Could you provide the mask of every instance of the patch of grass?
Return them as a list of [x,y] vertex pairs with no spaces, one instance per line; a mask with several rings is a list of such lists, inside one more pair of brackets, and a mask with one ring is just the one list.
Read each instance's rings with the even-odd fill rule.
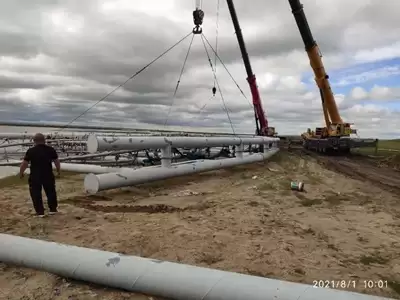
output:
[[277,183],[278,187],[280,190],[288,191],[292,190],[290,188],[291,179],[287,177],[283,177],[279,179],[277,179]]
[[362,243],[368,243],[369,242],[368,238],[362,236],[358,236],[357,238],[357,242],[358,241]]
[[[20,186],[28,183],[29,174],[25,174],[24,178],[21,179],[18,174],[15,175],[13,175],[2,178],[0,178],[0,188],[5,188],[15,186]],[[56,178],[56,179],[60,179],[67,178],[71,176],[79,174],[79,173],[72,172],[66,171],[62,171],[61,176],[60,178]]]
[[298,192],[295,192],[295,196],[299,199],[301,200],[300,203],[301,205],[305,207],[309,207],[315,205],[321,204],[322,202],[322,200],[317,198],[318,199],[312,199],[308,198],[304,195]]
[[349,199],[346,195],[336,194],[329,194],[324,197],[324,201],[328,203],[333,206],[341,204],[344,201],[348,201]]
[[373,202],[371,198],[367,197],[364,196],[362,199],[360,199],[359,205],[361,206],[369,204]]
[[400,153],[399,151],[396,151],[399,149],[382,148],[375,152],[375,148],[361,148],[353,151],[355,152],[353,153],[364,155],[368,155],[375,156],[375,155],[382,158],[387,157],[393,156]]
[[389,280],[388,281],[388,286],[394,291],[398,294],[400,295],[400,282]]
[[305,228],[304,233],[314,235],[316,234],[315,230],[310,227],[306,229]]
[[335,251],[339,251],[338,247],[335,245],[331,243],[330,242],[327,246],[328,248],[334,250]]
[[280,194],[283,196],[290,196],[292,194],[290,190],[283,190],[279,192],[281,193]]
[[358,153],[366,155],[371,155],[386,156],[384,157],[389,156],[396,155],[400,149],[400,139],[395,139],[391,140],[379,140],[378,145],[378,149],[376,153],[375,153],[375,149],[374,147],[370,148],[362,148],[355,150]]
[[381,277],[381,279],[387,281],[388,286],[395,292],[400,295],[400,282],[397,281],[393,279],[386,277]]
[[272,156],[269,160],[270,162],[274,162],[279,164],[286,161],[290,155],[289,154],[288,152],[284,151],[279,151],[279,152]]
[[263,191],[268,191],[273,190],[275,189],[275,185],[271,182],[265,182],[261,183],[261,184],[257,186],[258,190]]
[[394,139],[392,140],[379,140],[378,145],[378,150],[379,148],[388,149],[393,149],[400,150],[400,139]]
[[307,183],[310,184],[321,184],[323,182],[322,178],[315,174],[310,172],[308,172],[307,177],[308,177],[307,179]]
[[378,253],[372,253],[374,254],[366,255],[362,255],[360,258],[360,262],[365,265],[375,264],[386,265],[384,264],[388,263],[389,259],[383,257]]
[[299,268],[295,268],[294,271],[295,273],[301,275],[305,275],[306,273],[303,269]]
[[222,255],[218,254],[217,254],[214,252],[210,252],[206,253],[203,253],[195,260],[199,263],[204,263],[209,266],[219,262],[222,261],[223,261],[223,259]]
[[240,176],[241,179],[248,179],[252,178],[252,175],[250,174],[251,173],[241,172],[239,176]]
[[306,199],[301,200],[300,204],[303,206],[308,207],[315,206],[313,205],[318,205],[322,203],[322,200],[320,199],[310,199],[304,198]]
[[260,184],[257,186],[258,190],[262,192],[265,191],[270,191],[272,190],[286,192],[286,194],[290,194],[290,185],[291,179],[285,176],[283,177],[277,177],[273,178],[263,179],[264,181]]
[[22,179],[18,176],[20,175],[11,175],[13,176],[8,176],[0,179],[0,188],[4,188],[14,186],[18,186],[22,185],[27,184],[28,180],[27,181],[28,177],[26,176]]
[[266,272],[253,269],[247,268],[245,268],[244,271],[244,273],[254,276],[263,277],[273,278],[274,277],[274,273],[272,272]]
[[260,205],[261,204],[257,201],[251,201],[247,203],[249,206],[256,207]]

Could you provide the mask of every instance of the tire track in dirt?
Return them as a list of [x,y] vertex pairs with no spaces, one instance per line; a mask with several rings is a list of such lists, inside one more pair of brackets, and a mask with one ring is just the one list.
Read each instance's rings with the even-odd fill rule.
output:
[[92,196],[73,197],[64,200],[63,202],[71,204],[77,207],[99,212],[109,213],[113,212],[122,213],[147,213],[151,214],[160,213],[170,213],[188,211],[201,211],[213,207],[214,204],[210,202],[201,203],[185,207],[182,208],[164,204],[136,205],[118,204],[114,203],[110,205],[104,205],[96,203],[96,201],[109,202],[113,201],[113,199],[102,196],[98,196],[94,195]]
[[387,167],[382,168],[377,166],[372,159],[358,154],[352,154],[336,156],[332,156],[320,155],[304,149],[295,149],[297,150],[292,152],[302,157],[307,156],[314,158],[322,165],[328,169],[357,180],[366,181],[371,184],[400,196],[400,172]]

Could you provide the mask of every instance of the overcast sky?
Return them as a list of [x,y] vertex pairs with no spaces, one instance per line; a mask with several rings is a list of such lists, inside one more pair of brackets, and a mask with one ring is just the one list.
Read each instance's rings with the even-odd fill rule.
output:
[[[4,1],[0,13],[0,102],[0,118],[4,121],[31,121],[68,122],[85,110],[188,33],[193,28],[192,11],[195,6],[195,0],[80,0],[18,0]],[[302,0],[314,36],[320,46],[342,116],[345,121],[354,123],[361,136],[400,137],[400,24],[398,17],[400,2],[393,0],[335,0]],[[206,127],[210,130],[232,132],[219,91],[214,98],[211,91],[214,84],[213,76],[200,36],[196,35],[177,94],[173,99],[174,92],[191,37],[177,47],[75,123],[162,129],[172,104],[166,127],[201,130]],[[265,0],[235,0],[236,8],[270,125],[282,134],[297,134],[310,127],[323,126],[321,103],[304,47],[287,1]],[[226,3],[220,0],[219,17],[218,53],[248,99],[242,95],[220,63],[216,64],[217,76],[228,111],[236,132],[255,132],[254,118],[246,75]],[[204,20],[203,31],[210,43],[215,47],[216,33],[217,0],[203,0]]]

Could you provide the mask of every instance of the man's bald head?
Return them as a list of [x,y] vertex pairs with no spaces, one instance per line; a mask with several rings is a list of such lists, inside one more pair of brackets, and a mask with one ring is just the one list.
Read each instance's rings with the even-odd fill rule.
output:
[[39,144],[45,144],[45,136],[41,133],[36,133],[33,138],[33,140],[36,145]]

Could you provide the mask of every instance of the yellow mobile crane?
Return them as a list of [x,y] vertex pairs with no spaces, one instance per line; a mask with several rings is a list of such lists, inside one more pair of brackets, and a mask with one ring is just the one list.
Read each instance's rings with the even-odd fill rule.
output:
[[304,148],[320,152],[349,152],[351,148],[358,147],[372,147],[376,146],[376,140],[351,139],[349,135],[358,133],[356,130],[351,128],[351,123],[344,122],[340,116],[339,111],[329,81],[329,77],[326,72],[323,64],[319,48],[313,37],[304,12],[303,6],[299,0],[288,0],[303,41],[315,76],[315,80],[320,92],[322,102],[322,106],[325,122],[325,127],[319,127],[313,132],[310,128],[306,132],[302,134],[303,144]]

